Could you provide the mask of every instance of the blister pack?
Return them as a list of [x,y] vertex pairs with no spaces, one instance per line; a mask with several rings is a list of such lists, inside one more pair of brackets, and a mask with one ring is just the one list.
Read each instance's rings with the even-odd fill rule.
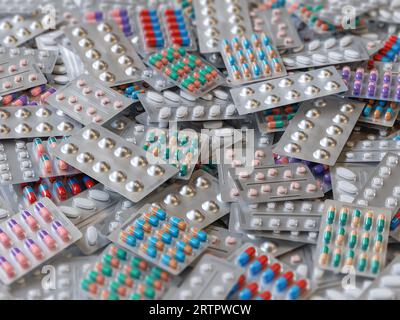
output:
[[244,269],[244,273],[240,276],[239,280],[233,288],[228,297],[229,299],[248,300],[297,300],[304,299],[311,292],[311,282],[307,279],[299,276],[287,266],[277,259],[270,255],[263,253],[260,248],[251,244],[245,244],[240,249],[229,257],[229,261]]
[[365,106],[361,115],[359,119],[359,124],[363,123],[375,125],[379,126],[392,127],[398,116],[400,109],[398,103],[394,102],[380,101],[372,100],[368,100],[366,106]]
[[166,5],[161,5],[156,8],[152,8],[139,6],[134,14],[136,21],[136,25],[139,29],[136,38],[134,39],[134,43],[138,43],[141,51],[142,52],[147,54],[175,44],[183,47],[190,51],[196,50],[197,46],[194,36],[187,20],[181,9]]
[[38,266],[78,240],[82,235],[79,231],[58,209],[50,199],[42,199],[42,201],[37,203],[28,209],[22,211],[6,221],[1,223],[2,244],[0,262],[1,271],[0,278],[2,282],[8,285],[34,269]]
[[290,122],[294,117],[299,107],[298,103],[290,105],[269,109],[259,112],[255,113],[257,124],[259,131],[266,133],[278,132],[285,131]]
[[228,72],[229,76],[226,80],[233,85],[238,85],[263,80],[281,77],[287,74],[279,53],[270,39],[265,33],[260,34],[254,33],[249,38],[245,37],[235,37],[231,40],[225,39],[221,42],[221,54]]
[[104,128],[94,124],[90,124],[53,150],[53,154],[66,162],[75,168],[93,177],[100,182],[131,200],[137,202],[177,173],[179,170],[170,165],[162,164],[155,157],[148,159],[146,152],[137,146],[128,143],[122,138]]
[[180,273],[205,251],[208,245],[207,234],[197,228],[189,227],[185,220],[167,213],[158,207],[150,205],[145,205],[120,228],[114,231],[109,237],[111,241],[121,246],[125,249],[139,256],[161,268],[175,275]]
[[339,39],[333,38],[329,38],[323,41],[317,39],[312,41],[306,45],[302,51],[289,54],[285,54],[282,58],[285,66],[287,70],[294,70],[313,67],[321,67],[327,65],[331,65],[355,62],[369,59],[369,55],[363,43],[360,38],[352,36],[345,36]]
[[373,172],[369,176],[367,181],[364,186],[363,190],[361,190],[353,202],[356,205],[368,206],[372,205],[378,207],[390,209],[393,214],[400,209],[400,187],[398,173],[397,169],[400,165],[400,158],[398,155],[391,153],[387,153],[380,163],[375,167]]
[[302,199],[318,198],[323,196],[323,192],[319,189],[311,172],[306,165],[299,163],[291,163],[293,164],[281,165],[260,166],[250,169],[242,168],[230,168],[228,172],[233,179],[234,183],[238,190],[239,195],[242,200],[247,203],[254,203],[267,202]]
[[108,121],[128,107],[132,105],[132,100],[105,86],[99,81],[88,75],[82,75],[47,98],[47,102],[51,105],[58,108],[77,121],[85,125],[89,124],[93,122],[100,124]]
[[231,89],[232,98],[238,110],[239,114],[245,114],[252,113],[281,106],[318,98],[346,91],[347,87],[334,67],[326,67],[328,68],[317,69],[302,73],[297,73],[283,78],[266,81]]
[[28,48],[14,48],[0,47],[0,61],[6,60],[17,57],[22,58],[27,58],[31,57],[35,60],[36,64],[39,68],[44,74],[52,73],[58,56],[58,53],[55,51],[44,50],[40,50]]
[[147,83],[149,85],[154,89],[158,91],[161,91],[169,89],[175,87],[175,85],[173,81],[169,79],[165,76],[161,74],[157,71],[151,69],[147,69],[143,71],[142,76],[143,81]]
[[219,1],[211,1],[195,0],[193,3],[198,23],[196,24],[200,53],[210,53],[219,52],[221,39],[230,39],[237,36],[249,35],[252,31],[252,26],[248,8],[248,4],[246,0],[238,0],[233,2]]
[[218,226],[210,225],[204,230],[208,235],[209,242],[209,246],[206,251],[206,252],[222,258],[225,258],[230,255],[241,246],[244,240],[243,238],[243,234],[232,232],[227,229]]
[[56,109],[50,106],[29,106],[27,107],[2,107],[0,110],[0,139],[12,139],[59,136],[69,135],[74,133],[81,129],[81,125],[75,121],[64,115],[59,113]]
[[183,282],[177,287],[172,287],[165,295],[164,299],[169,300],[208,300],[213,299],[224,300],[237,282],[240,276],[243,271],[241,267],[237,266],[232,266],[232,263],[220,258],[208,254],[204,254],[195,267],[185,278]]
[[261,11],[257,16],[263,23],[261,29],[266,31],[269,36],[271,37],[272,41],[278,49],[288,49],[300,47],[302,44],[302,42],[296,28],[293,23],[285,7],[281,8],[277,8],[270,10]]
[[320,226],[320,217],[323,211],[323,201],[305,201],[299,200],[297,201],[273,202],[257,205],[236,204],[231,206],[231,211],[238,210],[239,214],[239,218],[240,228],[246,230],[250,230],[295,231],[308,231],[306,232],[318,231]]
[[14,93],[15,92],[22,91],[27,89],[45,84],[47,81],[32,57],[25,58],[15,57],[14,58],[4,59],[0,61],[0,95],[2,96]]
[[144,94],[139,94],[138,97],[146,110],[150,122],[165,122],[174,121],[181,122],[225,120],[230,119],[236,119],[241,118],[227,91],[219,88],[212,91],[201,98],[189,100],[182,96],[170,91],[164,91],[163,95],[153,91],[148,91]]
[[383,208],[358,206],[331,200],[326,200],[321,225],[316,252],[318,258],[315,262],[317,267],[327,270],[343,273],[354,272],[355,274],[370,277],[376,277],[382,268],[383,269],[386,262],[386,253],[388,241],[391,210]]
[[295,116],[274,149],[274,152],[280,155],[285,155],[328,165],[334,165],[346,143],[363,109],[364,103],[348,100],[344,100],[334,96],[330,96],[302,103]]
[[170,286],[171,277],[168,273],[149,263],[141,258],[131,254],[127,251],[114,245],[111,245],[106,248],[92,268],[90,268],[81,281],[80,286],[84,296],[91,299],[114,300],[148,300],[159,299],[163,297],[167,288]]
[[103,22],[105,23],[84,24],[66,29],[66,34],[87,69],[94,78],[98,79],[105,84],[112,87],[118,85],[137,81],[141,80],[141,74],[145,67],[143,63],[130,43],[116,25],[112,22]]
[[400,296],[399,284],[400,268],[400,258],[398,255],[386,268],[382,270],[380,274],[364,292],[359,298],[361,300],[398,300]]
[[[66,163],[60,159],[51,155],[51,150],[57,146],[61,142],[54,137],[50,137],[45,143],[39,138],[35,138],[32,143],[28,143],[27,146],[28,151],[31,155],[32,160],[40,178],[54,177],[63,176],[74,175],[79,173],[79,171],[71,167]],[[65,139],[66,137],[62,138]]]
[[332,185],[333,197],[335,200],[348,203],[352,203],[357,196],[363,189],[370,175],[374,170],[374,166],[370,165],[354,164],[337,163],[334,167],[331,168]]
[[225,80],[219,70],[197,55],[189,53],[182,47],[175,45],[152,54],[146,59],[146,63],[154,69],[164,75],[175,83],[179,87],[195,97],[201,97],[211,90],[225,83]]
[[338,162],[380,162],[388,152],[396,154],[400,154],[400,141],[390,140],[359,140],[357,141],[349,140],[343,150],[339,158],[338,157]]

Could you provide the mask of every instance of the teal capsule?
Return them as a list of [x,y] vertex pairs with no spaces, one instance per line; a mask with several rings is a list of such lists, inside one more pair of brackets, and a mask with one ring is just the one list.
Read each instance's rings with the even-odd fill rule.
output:
[[371,229],[373,220],[373,213],[370,211],[368,211],[365,216],[364,221],[364,228],[367,232],[368,231]]
[[335,209],[332,205],[328,210],[327,215],[327,224],[332,224],[335,218]]
[[357,231],[353,230],[352,230],[350,234],[349,241],[349,247],[350,249],[354,249],[355,245],[356,247],[357,241]]
[[364,253],[363,252],[360,256],[359,262],[358,265],[358,269],[360,272],[364,272],[366,268],[367,262],[367,255]]
[[342,208],[339,219],[339,222],[341,226],[345,226],[347,222],[348,216],[349,211],[348,208],[344,208],[346,207]]
[[336,248],[334,252],[333,261],[333,265],[335,268],[339,267],[341,260],[341,252],[340,248]]
[[377,232],[381,233],[384,229],[385,225],[385,216],[382,214],[380,214],[377,219],[377,226],[376,228]]
[[367,232],[366,231],[363,235],[361,245],[361,249],[364,251],[366,251],[368,248],[370,240],[369,237],[369,233]]
[[377,274],[379,272],[380,266],[379,257],[375,255],[372,260],[371,265],[371,270],[373,274]]
[[325,244],[329,244],[331,240],[332,234],[332,227],[331,225],[327,225],[325,229],[324,235],[323,238],[324,238],[324,242]]

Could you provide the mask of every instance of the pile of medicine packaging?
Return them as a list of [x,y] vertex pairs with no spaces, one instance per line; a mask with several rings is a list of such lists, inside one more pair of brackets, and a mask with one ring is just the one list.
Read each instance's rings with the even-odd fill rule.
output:
[[[400,1],[352,0],[309,1],[305,0],[56,0],[18,1],[4,0],[0,2],[0,218],[0,299],[143,300],[247,300],[400,299],[400,127],[398,119],[400,107]],[[43,286],[41,269],[53,265],[55,285]],[[347,5],[353,8],[349,17],[340,10]],[[54,9],[42,13],[39,4]],[[344,278],[353,277],[350,285],[344,285]]]

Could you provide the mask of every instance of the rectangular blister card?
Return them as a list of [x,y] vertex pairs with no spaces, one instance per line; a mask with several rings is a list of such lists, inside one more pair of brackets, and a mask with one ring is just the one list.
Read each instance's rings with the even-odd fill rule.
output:
[[107,247],[100,255],[95,263],[87,271],[79,281],[81,290],[83,297],[96,300],[155,300],[163,298],[173,279],[171,275],[152,264],[122,248],[112,244]]
[[25,107],[2,107],[0,110],[0,139],[7,139],[45,137],[70,135],[75,133],[83,127],[76,121],[71,119],[63,114],[59,114],[55,108],[50,106],[27,106]]
[[358,37],[348,35],[342,37],[339,39],[332,37],[322,41],[317,39],[306,44],[303,50],[299,52],[285,54],[282,58],[285,66],[287,70],[293,70],[339,64],[368,60],[369,59],[369,55],[362,40]]
[[231,40],[225,39],[221,40],[221,54],[229,75],[227,79],[228,83],[232,85],[236,85],[281,77],[286,75],[287,73],[280,55],[274,44],[265,33],[260,34],[254,33],[249,38],[245,37],[235,37]]
[[78,240],[82,235],[76,227],[63,215],[52,201],[48,199],[42,199],[41,201],[0,224],[2,236],[2,246],[0,254],[0,278],[2,282],[8,285],[20,278],[57,254]]
[[144,61],[153,69],[164,75],[175,83],[175,85],[190,94],[196,97],[200,97],[217,87],[225,84],[225,79],[220,71],[207,61],[196,54],[190,53],[180,46],[175,45],[149,55]]
[[84,24],[67,28],[65,32],[72,45],[82,60],[86,68],[92,76],[110,87],[142,80],[141,74],[145,67],[132,45],[120,30],[114,22],[100,22],[102,23]]
[[201,53],[214,53],[220,51],[220,43],[222,39],[229,39],[229,40],[238,35],[250,35],[252,31],[252,26],[247,0],[239,0],[234,2],[218,1],[209,1],[195,0],[193,3],[195,13],[198,23],[196,23],[197,33],[199,44],[199,49]]
[[367,139],[365,140],[349,140],[343,150],[338,159],[338,162],[380,162],[385,156],[388,152],[396,154],[400,154],[400,141],[392,140],[371,140]]
[[273,202],[257,205],[247,205],[241,202],[238,206],[239,218],[240,227],[245,230],[253,230],[290,231],[306,231],[310,232],[319,230],[320,224],[320,218],[322,214],[324,202],[320,201],[308,201],[299,200],[295,201]]
[[291,104],[323,97],[346,91],[347,87],[334,67],[330,66],[325,68],[313,70],[301,73],[296,73],[283,78],[270,80],[244,86],[237,88],[231,89],[232,98],[238,110],[239,114],[248,114],[285,105]]
[[356,164],[336,163],[336,165],[330,169],[331,175],[332,187],[333,195],[333,199],[343,202],[352,203],[353,201],[363,189],[371,174],[375,170],[375,166],[366,164]]
[[400,156],[392,153],[387,153],[386,155],[378,165],[374,167],[374,171],[369,176],[362,190],[358,194],[353,203],[357,205],[368,206],[366,207],[372,206],[389,209],[392,213],[396,213],[400,208],[400,181],[399,176],[400,172],[398,169],[400,166]]
[[376,100],[365,100],[366,104],[361,115],[359,119],[360,126],[362,123],[374,125],[378,126],[382,126],[392,128],[398,116],[400,110],[399,103],[393,102],[384,101]]
[[68,164],[90,176],[129,199],[136,202],[142,199],[160,185],[175,175],[179,170],[170,165],[160,163],[158,159],[137,146],[127,142],[121,137],[95,124],[90,124],[54,149],[52,149],[54,155],[68,163]]
[[214,300],[212,299],[224,300],[237,282],[240,276],[243,271],[241,267],[237,266],[232,266],[232,263],[209,254],[204,254],[194,268],[185,278],[181,284],[176,287],[172,287],[166,294],[164,298],[166,300]]
[[369,277],[375,277],[385,266],[391,214],[390,209],[379,207],[353,205],[333,200],[326,200],[320,228],[316,253],[315,267],[336,272],[347,273],[351,272],[357,275]]
[[263,23],[262,29],[266,31],[269,36],[271,37],[272,41],[278,49],[285,49],[298,48],[303,44],[298,33],[296,28],[291,19],[287,9],[283,7],[284,8],[277,8],[270,10],[261,11],[257,16],[262,19]]
[[45,77],[41,71],[32,57],[27,58],[15,57],[13,58],[5,59],[0,61],[0,95],[2,96],[17,92],[48,83]]
[[225,258],[230,255],[234,251],[238,249],[242,244],[244,240],[243,234],[235,232],[230,231],[226,228],[220,227],[214,225],[210,225],[203,231],[207,232],[209,240],[209,246],[206,251],[206,252],[222,258]]
[[230,168],[228,172],[232,178],[237,189],[241,200],[247,203],[254,203],[269,202],[289,200],[318,198],[323,197],[323,193],[318,187],[316,181],[309,168],[305,165],[301,163],[290,163],[292,164],[280,165],[259,166],[254,168]]
[[[227,299],[240,300],[303,300],[309,295],[312,289],[312,284],[310,280],[299,275],[288,266],[264,251],[259,247],[255,245],[246,243],[228,258],[229,262],[238,267],[243,268],[243,272],[240,281],[233,288]],[[287,278],[291,279],[290,283]]]
[[363,109],[364,103],[348,100],[344,100],[338,97],[332,96],[322,98],[302,103],[295,116],[274,149],[275,153],[332,166],[334,165],[346,143]]
[[51,105],[58,108],[77,121],[85,125],[92,123],[103,124],[133,104],[132,100],[106,86],[100,81],[88,75],[81,75],[64,87],[58,90],[53,94],[47,98],[47,102]]
[[257,121],[257,126],[260,132],[265,133],[281,132],[285,131],[288,126],[290,122],[294,117],[299,107],[299,103],[270,109],[255,113],[256,123]]
[[203,253],[208,246],[208,238],[206,233],[194,227],[190,227],[184,219],[169,214],[158,207],[151,205],[145,205],[123,224],[122,227],[114,231],[109,237],[110,240],[132,253],[139,256],[161,268],[175,275],[179,274]]

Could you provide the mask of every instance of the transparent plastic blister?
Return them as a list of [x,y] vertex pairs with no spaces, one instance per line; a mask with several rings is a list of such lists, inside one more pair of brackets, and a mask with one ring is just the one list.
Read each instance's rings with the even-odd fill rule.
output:
[[366,104],[361,115],[359,119],[359,123],[372,124],[370,125],[382,126],[392,128],[399,114],[400,109],[398,103],[385,101],[367,100]]
[[209,246],[206,251],[206,252],[222,258],[225,258],[230,255],[242,245],[244,239],[242,234],[236,232],[232,232],[225,228],[216,226],[214,225],[210,225],[203,231],[207,232],[209,240]]
[[357,196],[363,189],[370,175],[375,169],[373,165],[355,164],[338,163],[333,167],[331,167],[331,178],[332,182],[333,198],[338,201],[349,203],[352,203]]
[[297,104],[289,105],[266,110],[259,112],[255,113],[255,116],[257,123],[258,130],[264,133],[282,132],[286,130],[290,122],[294,117],[299,107],[298,103]]
[[346,91],[347,87],[334,67],[330,66],[325,68],[312,70],[307,72],[290,75],[283,78],[270,80],[249,85],[237,88],[231,89],[230,93],[240,115],[252,113],[285,105],[323,97]]
[[100,124],[108,121],[121,112],[133,104],[132,100],[105,86],[101,82],[90,76],[86,75],[82,75],[71,82],[66,86],[58,90],[47,98],[47,102],[51,105],[60,109],[73,119],[85,125],[89,124],[93,122]]
[[178,275],[188,266],[201,255],[208,246],[207,234],[197,228],[189,227],[185,220],[169,214],[158,207],[150,205],[145,205],[133,216],[122,225],[122,227],[114,231],[109,237],[110,240],[127,250],[139,256],[174,275]]
[[146,300],[161,299],[171,284],[172,278],[168,273],[125,250],[117,246],[112,244],[105,249],[100,255],[97,260],[85,274],[80,281],[80,289],[84,298],[107,300]]
[[338,157],[338,162],[380,162],[385,156],[388,152],[396,154],[400,154],[400,141],[381,139],[373,140],[366,140],[349,140],[343,150],[339,158]]
[[128,40],[119,29],[114,22],[103,22],[105,23],[83,24],[66,29],[66,34],[87,69],[93,77],[98,79],[105,84],[111,87],[123,84],[142,80],[141,74],[145,67],[142,61]]
[[252,26],[248,8],[248,2],[245,0],[239,0],[234,2],[218,1],[208,1],[194,0],[193,4],[198,23],[196,25],[199,44],[199,49],[201,53],[212,53],[219,52],[220,48],[219,46],[222,39],[230,39],[236,36],[249,35],[252,31]]
[[182,283],[176,287],[172,287],[165,295],[164,299],[169,300],[213,300],[211,299],[225,300],[228,295],[238,280],[243,270],[239,267],[234,267],[231,262],[226,261],[225,259],[219,258],[209,254],[205,254],[197,263],[193,270],[187,275]]
[[79,231],[58,209],[50,199],[43,199],[27,210],[22,211],[6,221],[1,223],[2,243],[0,265],[2,272],[0,272],[0,278],[2,282],[8,285],[25,275],[40,265],[78,240],[82,235]]
[[62,136],[74,134],[83,127],[79,123],[71,119],[50,106],[28,106],[24,107],[2,107],[0,110],[0,139],[16,139],[41,137]]
[[111,132],[106,129],[94,124],[90,124],[75,135],[71,136],[67,141],[63,142],[55,149],[53,149],[53,154],[78,170],[92,177],[106,186],[133,201],[137,202],[154,190],[160,185],[176,174],[178,170],[172,166],[160,163],[155,157],[148,159],[146,152],[134,144],[130,144],[124,139]]
[[329,38],[323,41],[319,40],[314,40],[307,44],[305,46],[303,50],[299,52],[286,54],[282,57],[284,64],[287,70],[293,70],[330,65],[349,63],[367,60],[369,59],[369,55],[362,40],[357,37],[347,35],[339,39],[333,38]]
[[274,152],[280,155],[285,155],[328,165],[334,165],[346,143],[362,111],[363,103],[350,100],[344,100],[334,96],[330,96],[308,102],[302,103],[295,116],[274,149]]
[[310,280],[302,276],[300,276],[293,270],[279,260],[268,254],[265,254],[260,248],[255,245],[247,243],[240,248],[227,259],[236,266],[245,269],[239,280],[232,290],[228,297],[229,299],[240,300],[301,300],[306,298],[310,293],[312,289]]
[[281,165],[259,166],[251,169],[231,168],[228,171],[233,180],[242,201],[249,203],[256,203],[277,201],[318,198],[323,197],[323,193],[318,187],[315,179],[308,167],[300,163],[293,163],[291,164]]
[[234,37],[231,41],[225,38],[221,43],[221,54],[229,75],[227,79],[229,84],[236,85],[281,77],[286,75],[287,73],[280,55],[274,44],[266,34],[260,34],[254,33],[249,37]]
[[165,76],[156,71],[151,69],[148,69],[143,71],[142,76],[143,81],[150,85],[152,88],[158,91],[161,91],[169,89],[175,87],[175,84]]
[[316,252],[316,257],[315,266],[325,270],[330,270],[337,273],[347,273],[351,272],[357,275],[369,277],[376,277],[380,270],[384,268],[386,261],[386,255],[389,233],[389,229],[391,214],[391,210],[383,208],[359,206],[332,200],[326,200],[321,225]]

